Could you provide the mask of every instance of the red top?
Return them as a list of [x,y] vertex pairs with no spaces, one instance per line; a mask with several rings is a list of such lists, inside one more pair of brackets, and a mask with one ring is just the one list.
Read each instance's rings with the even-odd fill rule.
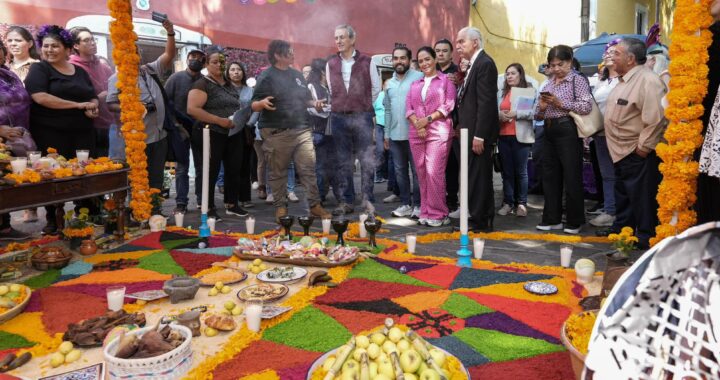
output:
[[[500,122],[500,136],[512,136],[516,135],[515,118],[507,122]],[[502,111],[511,111],[511,100],[510,102],[511,91],[508,91],[500,103],[499,108]]]

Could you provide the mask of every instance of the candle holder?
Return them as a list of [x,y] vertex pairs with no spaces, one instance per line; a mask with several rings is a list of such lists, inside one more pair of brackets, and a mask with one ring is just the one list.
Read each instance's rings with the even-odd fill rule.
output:
[[279,223],[285,230],[285,236],[286,234],[288,240],[292,240],[290,229],[294,222],[294,217],[289,215],[284,215],[286,216],[281,216],[279,219]]
[[375,237],[377,232],[382,227],[382,222],[373,217],[373,218],[365,220],[364,225],[369,235],[369,245],[374,248],[377,247],[376,241]]
[[304,232],[304,236],[309,236],[309,230],[312,225],[314,221],[314,217],[312,216],[299,216],[298,218],[298,222],[302,227]]
[[344,246],[345,245],[345,241],[344,240],[343,235],[347,229],[349,221],[346,219],[341,219],[337,220],[333,220],[332,222],[332,226],[334,230],[334,231],[338,233],[338,237],[336,243],[337,244]]

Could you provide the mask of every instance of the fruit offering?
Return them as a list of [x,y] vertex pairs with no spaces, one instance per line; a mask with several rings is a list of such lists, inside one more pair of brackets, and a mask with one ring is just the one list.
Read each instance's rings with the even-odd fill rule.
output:
[[253,274],[257,274],[267,269],[266,265],[265,265],[261,259],[254,259],[248,266],[248,270],[252,272]]
[[2,284],[0,287],[0,315],[6,312],[20,304],[25,300],[28,295],[28,291],[24,285],[16,284]]
[[286,258],[309,261],[318,261],[328,263],[335,263],[351,261],[357,258],[360,250],[356,247],[344,246],[339,245],[331,247],[326,246],[326,239],[317,239],[307,236],[302,238],[300,242],[295,243],[287,240],[281,241],[279,237],[272,239],[262,238],[258,240],[254,240],[246,238],[242,238],[238,240],[238,244],[234,249],[235,254],[252,255],[263,257]]
[[412,330],[407,330],[402,327],[394,326],[392,319],[388,319],[384,327],[368,334],[362,334],[352,337],[348,343],[338,348],[333,354],[326,357],[325,361],[318,366],[312,374],[312,379],[373,379],[387,380],[401,378],[408,380],[444,380],[467,379],[467,375],[458,359],[442,350],[430,344]]
[[50,365],[54,368],[64,364],[68,364],[76,361],[80,358],[82,354],[80,350],[74,348],[73,343],[69,341],[64,341],[59,347],[57,352],[53,353],[50,357]]

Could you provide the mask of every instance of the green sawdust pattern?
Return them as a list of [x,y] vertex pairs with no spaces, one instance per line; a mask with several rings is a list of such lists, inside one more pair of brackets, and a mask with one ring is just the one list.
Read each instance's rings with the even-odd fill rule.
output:
[[140,258],[138,268],[149,270],[164,274],[177,275],[183,276],[187,274],[185,270],[175,262],[171,255],[166,251],[162,251],[157,253],[156,253]]
[[453,335],[472,347],[478,352],[495,362],[506,361],[531,357],[542,354],[565,351],[563,346],[552,344],[542,340],[527,337],[511,335],[496,331],[474,328],[466,328],[453,334]]
[[51,269],[39,275],[33,277],[23,282],[23,284],[33,289],[36,289],[48,287],[56,281],[60,275],[60,269]]
[[439,288],[438,286],[427,283],[401,273],[396,270],[381,264],[371,259],[367,259],[356,265],[350,273],[348,278],[359,278],[383,282],[398,283],[402,284],[420,286],[434,288]]
[[308,306],[294,315],[288,320],[266,330],[263,335],[263,339],[285,345],[306,350],[318,352],[325,352],[338,347],[348,341],[352,335],[347,329],[335,320],[312,306]]
[[162,246],[164,247],[169,251],[179,246],[195,242],[199,242],[201,240],[198,238],[191,238],[189,239],[169,240],[161,242]]
[[463,295],[459,294],[453,292],[447,300],[441,307],[444,310],[460,318],[465,318],[495,311],[483,305],[482,305],[471,299]]
[[20,348],[31,347],[35,345],[35,343],[29,341],[23,337],[15,334],[0,331],[0,350],[13,349]]

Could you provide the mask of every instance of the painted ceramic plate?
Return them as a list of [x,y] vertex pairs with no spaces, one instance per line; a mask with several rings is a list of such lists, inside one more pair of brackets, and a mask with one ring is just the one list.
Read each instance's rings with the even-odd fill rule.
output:
[[243,301],[254,300],[259,300],[269,302],[277,300],[285,296],[289,292],[289,288],[285,285],[281,284],[257,284],[255,285],[251,285],[241,289],[237,294],[238,298]]
[[257,274],[257,279],[264,282],[273,283],[287,283],[294,282],[303,278],[308,274],[307,270],[303,268],[292,266],[282,266],[263,271]]
[[524,286],[525,290],[531,293],[539,295],[549,295],[554,294],[558,292],[558,288],[554,285],[549,283],[543,282],[527,282]]

